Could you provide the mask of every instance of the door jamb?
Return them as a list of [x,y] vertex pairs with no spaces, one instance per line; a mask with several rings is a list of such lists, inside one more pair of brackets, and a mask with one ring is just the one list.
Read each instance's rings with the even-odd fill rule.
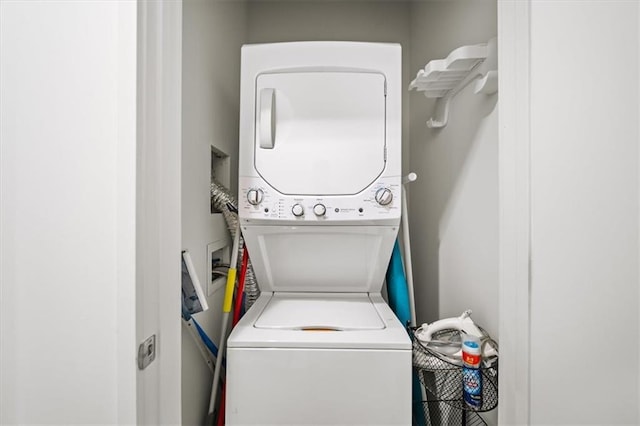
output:
[[137,370],[137,424],[181,424],[181,314],[180,310],[181,208],[181,137],[182,43],[182,0],[153,1],[137,0],[137,102],[136,223],[136,341],[139,343],[156,334],[156,359],[143,370]]
[[500,199],[499,220],[499,306],[500,374],[499,378],[500,400],[498,415],[499,424],[530,424],[530,305],[531,279],[531,248],[530,147],[531,139],[530,106],[530,90],[531,0],[498,1],[499,87],[499,195]]

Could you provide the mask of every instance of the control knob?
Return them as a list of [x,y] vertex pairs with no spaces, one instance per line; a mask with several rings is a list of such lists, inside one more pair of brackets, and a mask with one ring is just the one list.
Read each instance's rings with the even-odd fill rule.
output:
[[319,203],[320,204],[316,204],[313,209],[315,215],[321,217],[319,216],[324,216],[326,212],[326,208],[323,204]]
[[375,199],[377,203],[383,206],[389,205],[392,201],[393,199],[393,195],[392,191],[388,188],[382,188],[378,190],[377,191],[375,195]]
[[263,191],[260,189],[249,189],[247,193],[247,199],[249,203],[250,204],[255,206],[260,204],[262,202],[263,198]]
[[300,217],[304,215],[304,209],[302,205],[300,204],[294,204],[292,208],[292,214],[296,217]]

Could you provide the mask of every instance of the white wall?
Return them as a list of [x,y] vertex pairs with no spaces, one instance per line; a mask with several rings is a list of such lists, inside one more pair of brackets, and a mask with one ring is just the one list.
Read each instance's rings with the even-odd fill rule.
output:
[[[434,101],[414,91],[410,95],[411,136],[410,169],[418,174],[418,180],[409,186],[410,227],[412,231],[413,259],[418,322],[433,321],[440,318],[456,316],[469,307],[473,310],[473,318],[493,335],[497,337],[498,245],[497,127],[497,96],[474,95],[472,84],[455,97],[451,105],[448,125],[442,129],[430,129],[425,125],[434,110]],[[431,60],[444,58],[457,47],[486,42],[497,35],[496,1],[457,0],[444,2],[412,2],[411,17],[411,67],[412,77]]]
[[639,7],[637,2],[616,1],[566,2],[533,1],[531,9],[531,173],[531,361],[531,424],[639,424],[639,275],[639,130]]
[[[186,0],[183,4],[183,42],[182,169],[182,248],[189,250],[200,280],[204,286],[207,280],[207,244],[226,237],[228,230],[220,214],[211,215],[209,191],[210,179],[211,145],[230,155],[229,179],[234,196],[237,188],[237,168],[239,103],[240,49],[245,38],[246,4],[242,2],[199,0]],[[182,338],[182,424],[187,425],[199,425],[203,423],[208,407],[212,377],[189,333],[183,329]],[[211,338],[218,344],[220,332],[220,315],[224,290],[220,290],[208,299],[210,310],[195,316]]]
[[134,2],[0,2],[0,178],[1,276],[0,424],[135,424],[135,224],[136,82],[136,6]]

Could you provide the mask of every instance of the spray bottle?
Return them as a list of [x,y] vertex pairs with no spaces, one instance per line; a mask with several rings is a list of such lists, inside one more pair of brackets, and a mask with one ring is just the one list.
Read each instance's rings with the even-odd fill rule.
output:
[[462,356],[463,364],[462,373],[463,397],[467,405],[473,409],[479,409],[482,405],[482,374],[480,369],[482,354],[481,343],[478,337],[472,335],[462,334]]

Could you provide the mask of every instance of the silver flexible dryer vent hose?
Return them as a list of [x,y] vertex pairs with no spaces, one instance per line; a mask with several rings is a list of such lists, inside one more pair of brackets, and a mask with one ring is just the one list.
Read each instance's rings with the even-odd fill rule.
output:
[[[211,204],[214,208],[222,213],[233,240],[238,227],[237,201],[234,196],[230,193],[228,189],[214,179],[213,178],[210,186]],[[249,258],[247,271],[245,281],[245,292],[246,296],[245,303],[245,310],[249,309],[257,299],[260,294],[250,258]],[[244,245],[244,240],[241,234],[238,257],[238,264],[241,264]]]

